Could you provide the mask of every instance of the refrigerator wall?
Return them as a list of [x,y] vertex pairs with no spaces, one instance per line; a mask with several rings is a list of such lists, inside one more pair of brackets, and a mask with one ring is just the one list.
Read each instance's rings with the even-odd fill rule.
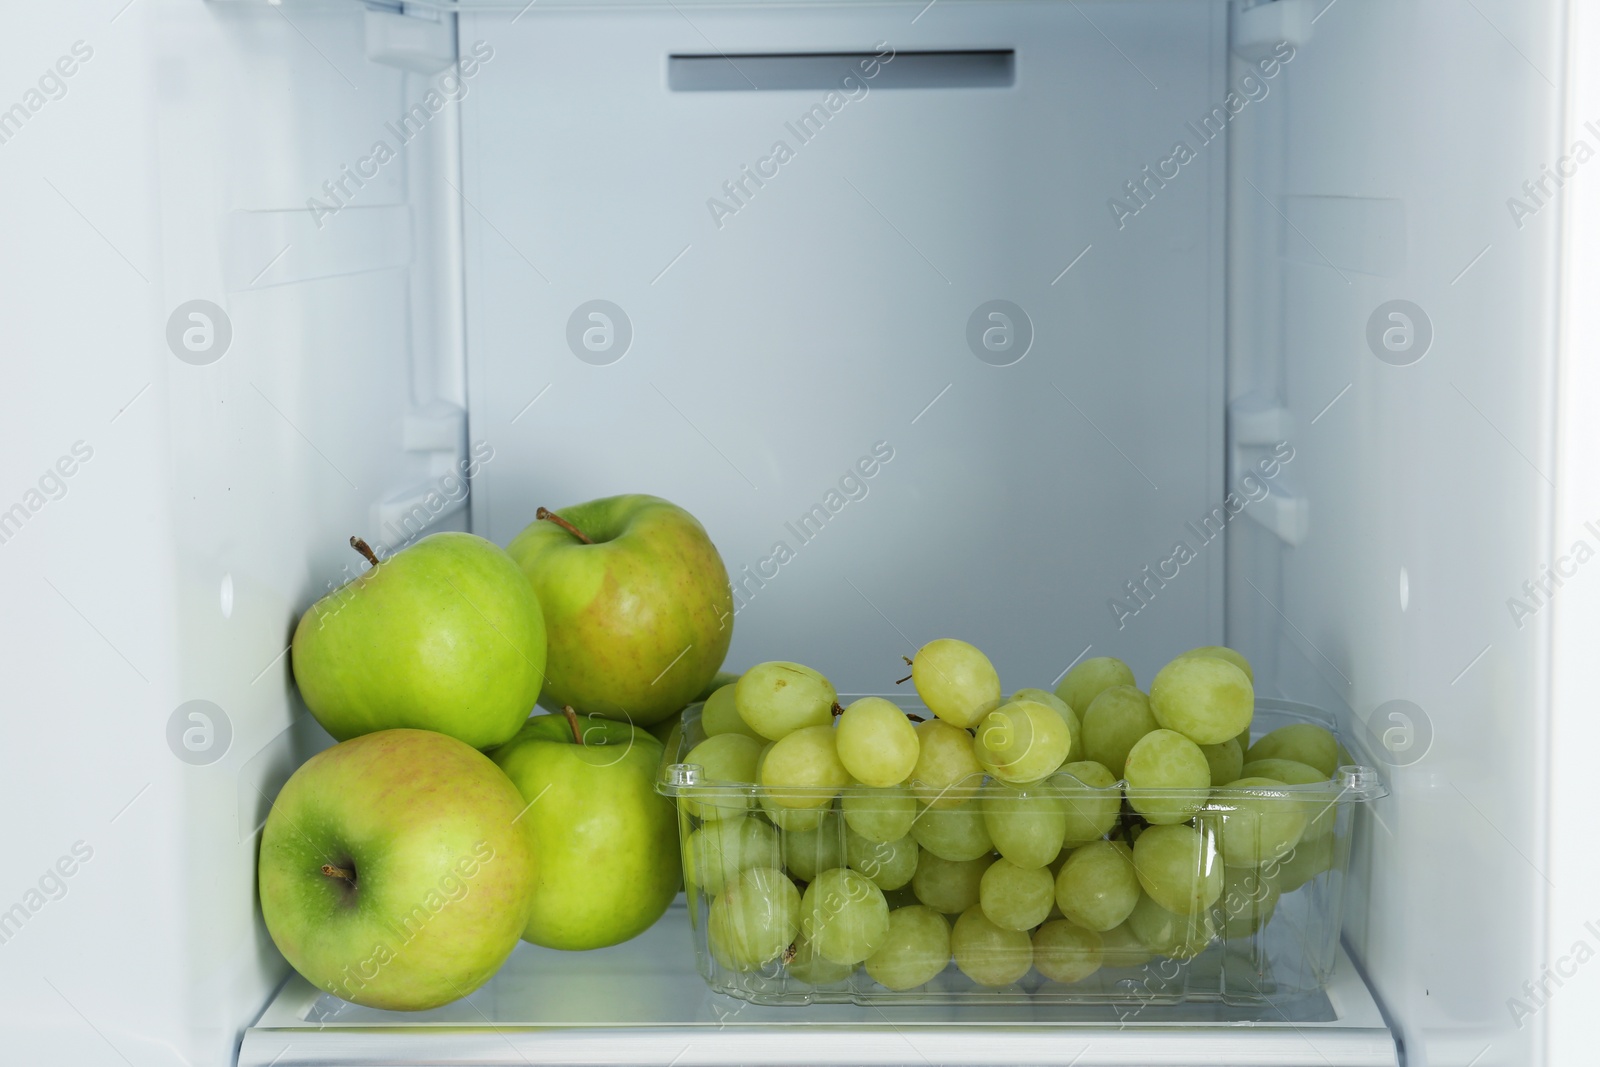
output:
[[1377,804],[1355,876],[1370,888],[1356,897],[1345,935],[1394,1019],[1410,1063],[1541,1063],[1541,1020],[1522,987],[1550,961],[1543,936],[1551,879],[1548,795],[1550,614],[1544,593],[1526,591],[1583,531],[1553,528],[1558,275],[1561,162],[1573,144],[1563,126],[1564,14],[1559,5],[1344,2],[1323,12],[1276,95],[1242,116],[1231,156],[1230,390],[1235,441],[1265,417],[1288,425],[1299,454],[1286,481],[1310,519],[1293,545],[1260,524],[1241,524],[1229,546],[1228,635],[1252,651],[1284,691],[1348,710],[1350,726],[1390,777],[1391,797]]
[[[0,778],[9,819],[0,925],[0,985],[7,1058],[26,1063],[230,1063],[240,1034],[287,971],[259,922],[253,886],[257,832],[275,790],[322,736],[292,695],[285,652],[294,621],[312,600],[355,573],[350,533],[393,544],[420,503],[437,528],[465,527],[457,237],[437,171],[457,145],[450,110],[357,187],[347,178],[427,86],[421,77],[369,61],[362,11],[353,5],[254,5],[141,0],[136,5],[56,5],[11,8],[0,68],[26,115],[3,129],[0,176],[12,207],[0,215],[0,313],[7,339],[0,578],[9,618],[0,657],[11,706]],[[331,200],[324,183],[343,183],[354,195],[320,225],[307,200]]]
[[[1600,682],[1600,659],[1593,654],[1594,635],[1600,632],[1600,585],[1586,566],[1582,582],[1564,574],[1559,597],[1547,602],[1553,632],[1548,806],[1549,902],[1538,974],[1529,974],[1514,996],[1536,1014],[1524,1016],[1530,1028],[1542,1025],[1550,1063],[1581,1063],[1600,1042],[1600,1016],[1592,1008],[1600,999],[1600,971],[1589,965],[1600,942],[1594,887],[1600,883],[1600,853],[1579,843],[1594,837],[1583,805],[1593,786],[1593,754],[1600,743],[1600,719],[1594,715],[1594,695]],[[1551,557],[1570,556],[1578,538],[1596,546],[1595,525],[1600,525],[1600,424],[1591,416],[1600,400],[1600,363],[1593,355],[1600,347],[1600,315],[1592,296],[1600,282],[1600,182],[1572,182],[1563,195],[1561,347],[1554,463],[1559,481]],[[1569,13],[1567,55],[1570,89],[1562,142],[1600,148],[1600,79],[1592,57],[1600,53],[1600,14],[1591,5],[1574,5]]]

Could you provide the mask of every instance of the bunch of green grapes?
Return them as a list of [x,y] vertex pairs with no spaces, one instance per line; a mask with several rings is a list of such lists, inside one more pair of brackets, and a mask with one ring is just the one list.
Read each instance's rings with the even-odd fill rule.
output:
[[1270,922],[1279,899],[1336,865],[1338,793],[1330,779],[1347,757],[1330,731],[1304,722],[1251,739],[1254,674],[1244,656],[1218,645],[1192,649],[1162,667],[1145,693],[1126,664],[1109,656],[1086,660],[1066,673],[1054,690],[1020,689],[1005,697],[992,661],[967,642],[945,637],[918,649],[909,678],[932,717],[922,722],[883,697],[863,697],[841,708],[833,684],[816,670],[785,661],[761,664],[711,694],[700,711],[701,739],[682,760],[700,765],[704,787],[683,798],[685,877],[711,900],[706,929],[710,953],[725,967],[742,970],[781,968],[797,984],[825,987],[863,977],[896,993],[923,987],[952,965],[980,987],[1009,987],[1033,970],[1053,983],[1083,982],[1101,968],[1139,968],[1157,956],[1188,960],[1218,938],[1249,939]]

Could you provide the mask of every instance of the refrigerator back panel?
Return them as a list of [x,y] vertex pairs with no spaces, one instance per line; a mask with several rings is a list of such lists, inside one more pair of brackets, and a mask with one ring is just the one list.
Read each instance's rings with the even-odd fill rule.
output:
[[[1165,654],[1221,637],[1221,549],[1185,532],[1222,500],[1223,145],[1201,141],[1201,123],[1226,100],[1225,4],[1182,2],[1090,5],[962,4],[926,20],[907,8],[637,10],[624,21],[600,11],[493,12],[461,16],[461,51],[484,55],[463,118],[471,435],[495,451],[473,487],[473,529],[504,544],[544,505],[556,507],[597,495],[649,490],[690,508],[713,533],[735,584],[737,625],[730,664],[791,657],[824,668],[843,690],[891,689],[905,654],[937,635],[960,634],[989,649],[1008,688],[1051,684],[1079,654],[1126,656],[1146,682]],[[1196,546],[1175,580],[1149,577],[1184,536]],[[1158,609],[1118,619],[1108,600],[1139,606],[1153,597]],[[1180,139],[1194,147],[1185,163],[1169,162]]]

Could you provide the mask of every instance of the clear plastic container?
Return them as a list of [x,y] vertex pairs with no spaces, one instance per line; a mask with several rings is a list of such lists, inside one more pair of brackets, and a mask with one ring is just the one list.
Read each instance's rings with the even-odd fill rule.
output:
[[[919,801],[910,834],[897,845],[873,843],[853,829],[889,812],[882,791],[851,785],[810,815],[795,816],[759,785],[708,780],[703,768],[684,759],[705,736],[694,704],[668,742],[657,790],[678,800],[685,889],[700,972],[715,991],[760,1004],[861,1003],[1094,1003],[1139,1006],[1197,1001],[1249,1004],[1312,993],[1324,988],[1336,960],[1348,858],[1359,805],[1386,795],[1377,773],[1366,766],[1342,765],[1328,781],[1252,791],[1130,791],[1122,781],[1097,788],[1061,771],[1020,796],[978,776],[944,791],[933,810],[955,811],[940,835]],[[795,918],[794,936],[785,949],[756,967],[740,967],[707,934],[716,894],[751,867],[776,868],[755,881],[785,876],[801,894],[821,869],[849,866],[875,884],[890,909],[918,904],[925,895],[942,910],[966,903],[981,859],[967,860],[986,837],[970,826],[1043,806],[1067,813],[1068,830],[1060,856],[1046,867],[1053,882],[1069,854],[1100,841],[1119,842],[1128,855],[1152,825],[1134,809],[1172,812],[1168,842],[1190,835],[1200,840],[1191,877],[1177,890],[1211,902],[1182,922],[1141,888],[1134,914],[1100,936],[1100,966],[1073,982],[1048,979],[1035,961],[1020,976],[1000,986],[978,984],[951,961],[922,985],[896,991],[876,982],[864,965],[815,961],[806,934],[834,914],[819,892]],[[1311,706],[1258,698],[1251,738],[1292,723],[1313,723],[1339,735],[1333,717]],[[947,854],[943,866],[919,843],[915,867],[927,869],[901,886],[909,865],[901,850],[920,837]],[[1064,961],[1069,973],[1094,963],[1093,940],[1073,931],[1078,948]],[[716,826],[701,834],[707,812],[752,822],[740,837]],[[1126,885],[1098,912],[1102,925],[1127,903]],[[858,878],[846,877],[857,901],[872,895]],[[1157,893],[1174,902],[1171,866]],[[929,717],[925,709],[897,700],[911,714]],[[1063,918],[1054,905],[1044,924]],[[744,842],[718,851],[715,843]]]

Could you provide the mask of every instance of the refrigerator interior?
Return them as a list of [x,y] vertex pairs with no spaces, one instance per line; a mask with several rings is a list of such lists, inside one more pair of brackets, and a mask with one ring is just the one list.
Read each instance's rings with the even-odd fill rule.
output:
[[[15,708],[4,763],[13,860],[0,960],[5,1026],[19,1057],[77,1063],[229,1063],[289,972],[260,924],[254,850],[274,792],[324,736],[294,694],[285,646],[301,611],[356,572],[351,532],[396,546],[418,529],[470,529],[504,545],[540,507],[641,490],[687,506],[713,534],[740,596],[730,667],[778,657],[815,664],[847,692],[891,689],[900,655],[950,633],[988,649],[1008,687],[1051,684],[1081,655],[1122,656],[1141,680],[1183,648],[1227,642],[1253,659],[1259,692],[1332,708],[1391,789],[1357,837],[1338,997],[1361,1002],[1362,1057],[1399,1049],[1409,1064],[1532,1064],[1567,1006],[1512,1008],[1582,930],[1547,926],[1547,902],[1578,891],[1550,880],[1551,598],[1523,591],[1583,529],[1557,494],[1561,204],[1553,192],[1589,115],[1566,110],[1566,6],[1489,0],[1127,0],[910,4],[436,4],[121,2],[16,8],[3,56],[24,116],[0,116],[0,175],[17,208],[0,215],[0,305],[13,352],[4,410],[3,591],[14,618],[0,656]],[[669,1005],[698,979],[664,926],[613,964]],[[1307,1025],[1272,1051],[1211,1019],[1238,1057],[1341,1054]],[[508,990],[560,983],[564,963],[523,945]],[[465,1017],[460,1054],[506,1055],[494,1030]],[[602,1011],[558,1052],[581,1060],[609,1040]],[[1411,342],[1384,347],[1390,301],[1408,301]],[[968,1031],[1050,1023],[975,1011],[954,1020]],[[841,1055],[904,1056],[887,1038],[832,1045]],[[1137,1047],[1134,1028],[1094,1033],[1100,1057]],[[876,74],[841,86],[836,54],[877,61]],[[781,1052],[754,1036],[729,1063]],[[1182,1063],[1197,1045],[1140,1049]],[[375,1034],[361,1055],[404,1051]],[[573,964],[601,998],[610,980]]]

